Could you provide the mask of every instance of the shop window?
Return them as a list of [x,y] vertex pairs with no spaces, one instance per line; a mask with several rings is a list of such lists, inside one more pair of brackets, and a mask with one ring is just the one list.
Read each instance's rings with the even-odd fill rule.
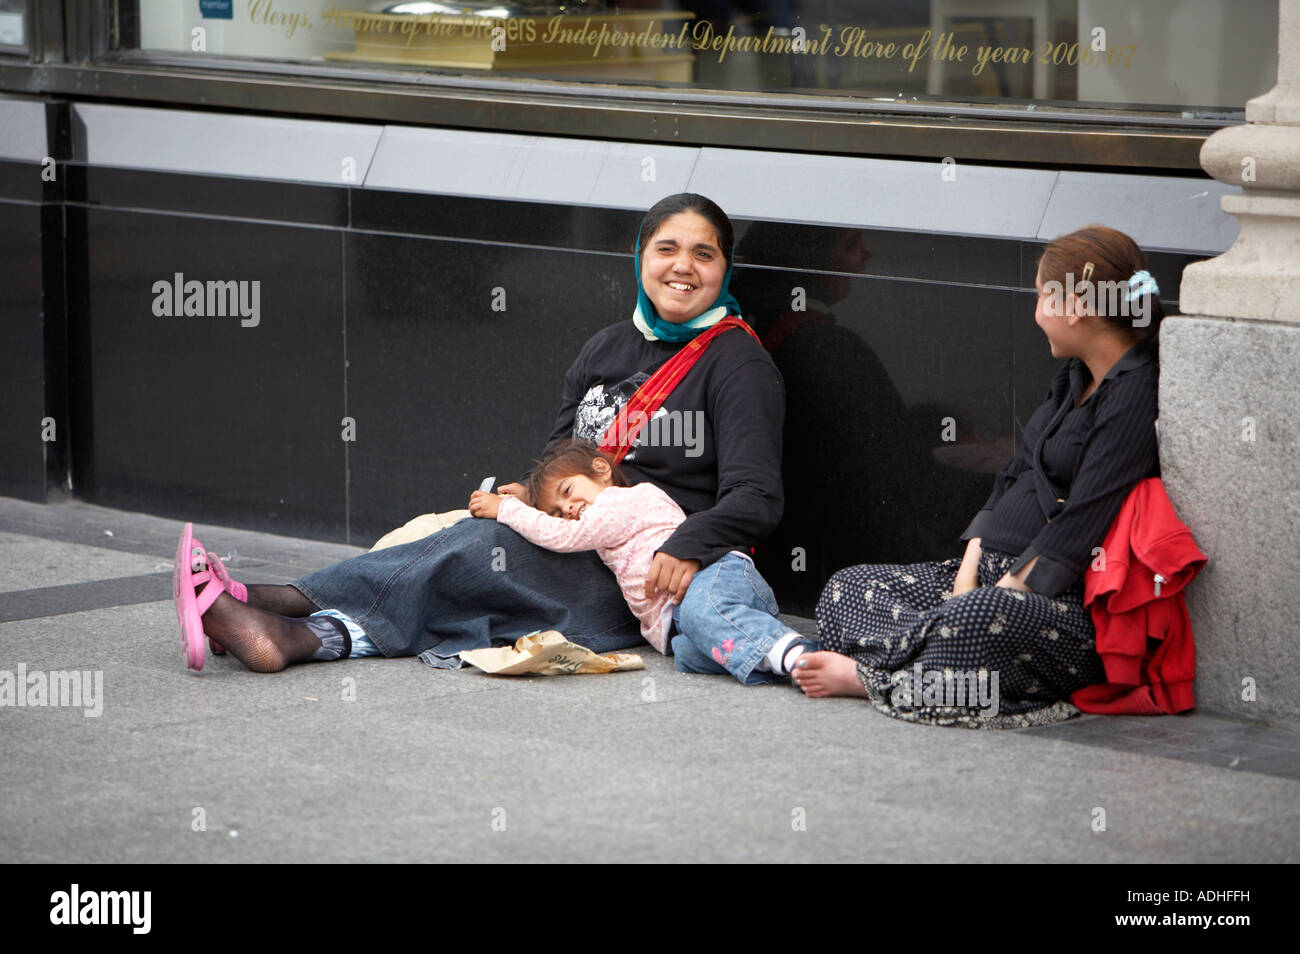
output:
[[[868,100],[1069,106],[1210,116],[1241,111],[1246,100],[1272,87],[1276,74],[1277,0],[906,0],[567,0],[138,0],[118,8],[119,34],[144,53],[177,54],[229,63],[231,58],[332,64],[338,68],[632,84],[756,93],[806,94]],[[18,1],[0,0],[0,12],[22,7]]]
[[25,53],[28,45],[27,8],[26,0],[0,0],[0,53]]

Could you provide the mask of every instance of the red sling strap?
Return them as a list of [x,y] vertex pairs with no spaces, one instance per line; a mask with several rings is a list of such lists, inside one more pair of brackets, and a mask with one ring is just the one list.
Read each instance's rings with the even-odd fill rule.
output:
[[627,454],[641,429],[702,356],[704,351],[717,336],[733,327],[741,328],[758,342],[756,333],[739,317],[727,316],[686,344],[639,387],[609,426],[603,437],[600,450],[609,454],[618,462]]

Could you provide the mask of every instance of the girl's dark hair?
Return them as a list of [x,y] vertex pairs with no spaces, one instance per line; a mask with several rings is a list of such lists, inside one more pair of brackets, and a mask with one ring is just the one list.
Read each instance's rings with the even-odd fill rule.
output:
[[600,450],[591,442],[578,439],[564,439],[556,442],[549,446],[535,462],[528,479],[527,490],[528,498],[534,506],[538,506],[543,492],[548,485],[557,479],[578,474],[594,478],[599,476],[594,466],[594,460],[603,459],[609,464],[611,480],[614,486],[629,486],[626,477],[611,456]]
[[729,265],[733,259],[734,229],[725,212],[713,201],[701,195],[690,193],[680,193],[662,199],[649,209],[644,218],[639,235],[639,246],[643,253],[650,240],[665,221],[672,216],[687,211],[697,212],[715,228],[721,252]]
[[1129,280],[1135,273],[1148,269],[1145,256],[1135,242],[1126,234],[1101,225],[1092,225],[1056,239],[1047,246],[1039,260],[1044,285],[1054,281],[1066,294],[1091,295],[1097,314],[1113,327],[1131,330],[1142,344],[1155,342],[1164,313],[1158,295],[1146,291],[1135,301],[1125,302]]

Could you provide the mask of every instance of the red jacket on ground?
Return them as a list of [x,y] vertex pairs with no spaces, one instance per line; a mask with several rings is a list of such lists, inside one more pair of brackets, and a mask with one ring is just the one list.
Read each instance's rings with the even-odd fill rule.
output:
[[1207,561],[1186,526],[1177,518],[1160,478],[1148,478],[1138,483],[1123,504],[1084,580],[1084,603],[1090,610],[1097,635],[1096,646],[1104,664],[1108,682],[1075,691],[1070,701],[1083,712],[1107,714],[1152,714],[1181,712],[1194,707],[1193,685],[1195,652],[1191,625],[1182,591]]

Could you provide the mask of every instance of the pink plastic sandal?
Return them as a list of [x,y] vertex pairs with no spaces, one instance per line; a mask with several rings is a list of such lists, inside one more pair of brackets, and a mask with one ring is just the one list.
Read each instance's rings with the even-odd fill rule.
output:
[[[201,621],[202,616],[225,590],[224,586],[208,566],[206,551],[193,537],[192,524],[187,522],[181,534],[174,563],[173,596],[181,632],[182,653],[188,667],[195,670],[201,670],[205,660],[204,632]],[[202,593],[196,592],[199,586],[203,586]]]
[[[211,551],[207,551],[197,539],[194,542],[194,547],[205,551],[208,566],[216,578],[230,595],[241,602],[247,603],[248,595],[246,585],[233,580],[217,555]],[[209,636],[208,641],[214,655],[226,655],[226,650],[215,640]]]
[[[233,580],[217,555],[211,551],[205,551],[210,568],[229,594],[241,602],[248,603],[248,593],[245,585]],[[202,546],[196,539],[194,542],[196,547]]]

